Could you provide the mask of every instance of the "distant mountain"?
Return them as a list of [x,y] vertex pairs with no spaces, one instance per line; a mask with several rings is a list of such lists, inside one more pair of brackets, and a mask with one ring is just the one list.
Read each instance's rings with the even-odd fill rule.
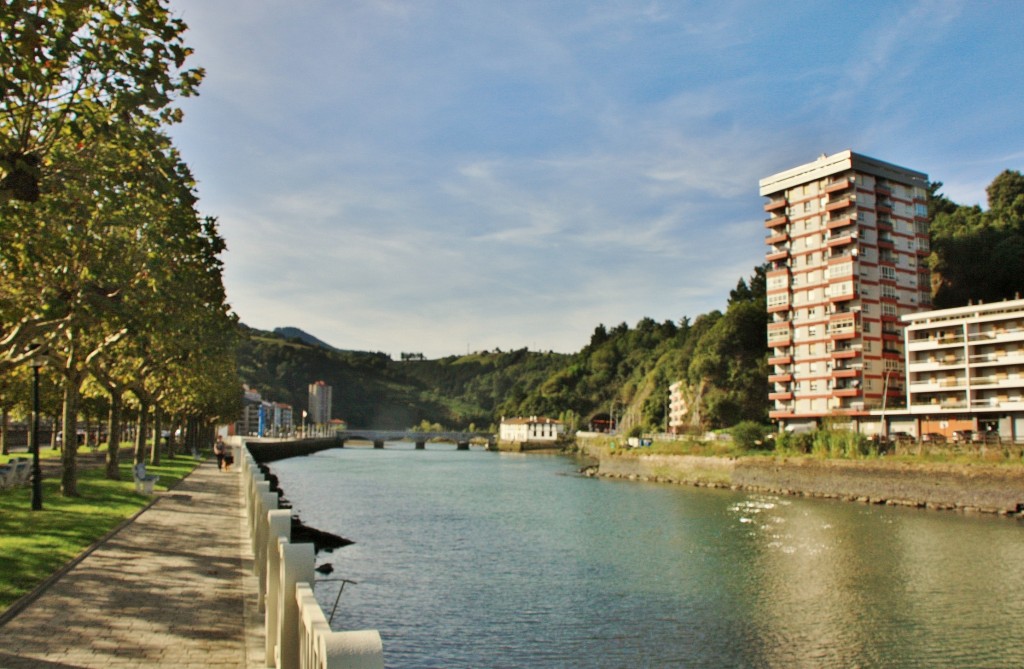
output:
[[274,329],[273,333],[285,339],[296,339],[304,343],[333,351],[340,350],[332,346],[310,334],[296,327],[280,327]]

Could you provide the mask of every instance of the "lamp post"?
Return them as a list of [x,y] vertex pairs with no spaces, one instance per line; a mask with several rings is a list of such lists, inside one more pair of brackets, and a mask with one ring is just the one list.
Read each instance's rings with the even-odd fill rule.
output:
[[31,435],[32,439],[32,484],[31,507],[33,511],[42,510],[42,477],[39,453],[39,370],[43,363],[41,357],[37,356],[32,359],[31,365],[33,372],[32,405],[33,403]]

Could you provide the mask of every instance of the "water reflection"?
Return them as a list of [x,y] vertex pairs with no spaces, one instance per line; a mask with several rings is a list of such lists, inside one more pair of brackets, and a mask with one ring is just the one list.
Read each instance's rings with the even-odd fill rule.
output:
[[757,553],[749,564],[754,573],[749,583],[757,589],[749,597],[756,607],[764,661],[767,666],[814,667],[892,666],[915,667],[1006,666],[1007,657],[1024,659],[1024,647],[1016,634],[1001,649],[991,627],[993,610],[1000,621],[1024,621],[1024,608],[1019,595],[1024,589],[1019,565],[1024,557],[1024,542],[1010,521],[992,518],[966,518],[952,514],[754,495],[729,506],[734,522],[745,528]]

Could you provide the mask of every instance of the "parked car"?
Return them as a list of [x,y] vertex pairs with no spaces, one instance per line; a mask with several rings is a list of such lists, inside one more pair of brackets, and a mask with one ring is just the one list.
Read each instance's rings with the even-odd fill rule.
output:
[[945,436],[940,433],[933,433],[926,433],[922,434],[921,439],[922,442],[939,443],[945,443],[947,440]]
[[972,441],[972,437],[974,433],[973,430],[955,430],[952,435],[952,441],[956,443],[966,443]]
[[914,440],[914,436],[904,431],[898,431],[890,433],[890,439],[898,443],[904,443],[909,442]]

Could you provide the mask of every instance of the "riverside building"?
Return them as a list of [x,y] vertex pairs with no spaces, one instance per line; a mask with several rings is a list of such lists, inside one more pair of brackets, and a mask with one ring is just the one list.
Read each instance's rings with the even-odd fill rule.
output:
[[767,197],[766,211],[768,340],[769,349],[771,417],[785,427],[815,424],[828,415],[856,423],[874,410],[897,409],[906,406],[903,331],[899,317],[930,308],[930,275],[923,261],[929,253],[929,220],[927,216],[927,175],[846,150],[764,178],[759,183],[761,195]]
[[903,316],[906,328],[908,412],[915,420],[919,433],[937,433],[947,437],[961,433],[999,434],[1001,438],[1016,441],[1024,439],[1024,298],[939,310]]

